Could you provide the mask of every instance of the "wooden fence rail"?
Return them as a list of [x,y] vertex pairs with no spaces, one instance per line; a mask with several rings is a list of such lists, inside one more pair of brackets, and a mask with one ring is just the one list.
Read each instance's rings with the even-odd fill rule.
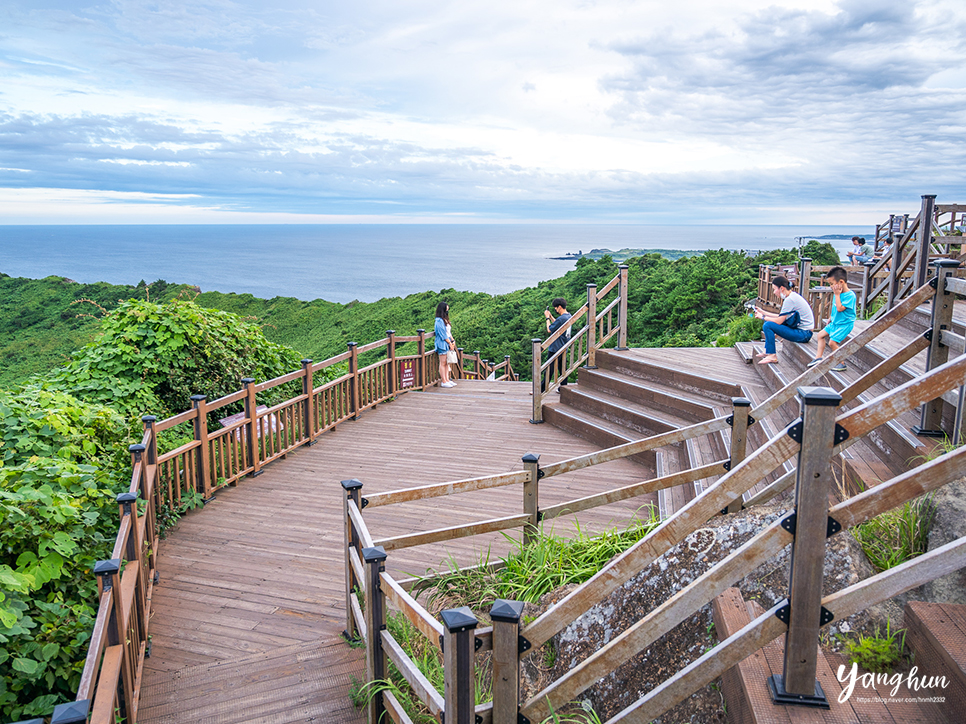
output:
[[[535,338],[531,340],[532,352],[532,410],[531,423],[543,423],[542,407],[547,395],[551,393],[584,363],[594,366],[596,351],[617,335],[617,349],[625,349],[627,344],[627,321],[628,265],[620,264],[616,275],[599,292],[595,284],[587,284],[588,299],[561,327],[557,329],[545,340]],[[566,340],[554,354],[544,361],[542,353],[561,340]],[[616,295],[602,310],[597,308],[616,288]],[[578,329],[578,322],[586,320],[583,326]],[[613,320],[616,312],[617,321]]]
[[[493,650],[494,703],[469,710],[482,720],[510,724],[521,716],[535,722],[588,688],[791,543],[796,546],[792,572],[796,601],[777,606],[609,721],[649,721],[776,636],[787,633],[785,672],[769,683],[777,701],[814,695],[818,610],[822,605],[838,619],[966,563],[966,539],[820,601],[827,517],[831,515],[846,530],[961,476],[966,448],[958,449],[827,510],[832,458],[883,424],[919,406],[926,420],[929,404],[964,384],[966,365],[962,337],[943,329],[942,309],[951,308],[950,296],[966,291],[966,284],[952,276],[959,264],[937,259],[935,280],[921,286],[817,367],[812,368],[750,412],[749,424],[776,411],[797,393],[802,399],[803,417],[749,456],[737,448],[744,430],[733,427],[731,468],[687,505],[529,625],[521,628],[519,615],[493,616],[494,626],[484,634]],[[751,500],[764,499],[796,483],[796,525],[776,522],[525,703],[519,701],[519,658],[541,645],[674,546],[796,453],[799,465]],[[498,523],[524,527],[523,545],[539,521],[682,482],[723,473],[724,461],[542,509],[538,508],[540,479],[721,430],[730,424],[724,417],[540,468],[538,455],[524,456],[524,471],[380,494],[377,503],[384,505],[502,485],[524,484],[524,514],[467,526],[468,535]],[[808,384],[932,297],[934,334],[918,338],[851,384],[840,395],[826,388],[808,388]],[[838,404],[853,400],[914,355],[938,344],[946,348],[931,354],[925,374],[836,417]],[[399,598],[404,585],[384,578],[386,593],[411,620],[421,621],[417,603]],[[418,545],[456,535],[453,528],[378,541]],[[444,714],[466,699],[460,696],[447,690]],[[736,397],[732,419],[749,411],[750,402]],[[448,683],[467,680],[464,661],[459,673],[447,671]],[[493,612],[514,607],[518,602],[497,601]],[[436,636],[437,626],[423,623],[423,633]],[[458,666],[448,656],[446,666]]]

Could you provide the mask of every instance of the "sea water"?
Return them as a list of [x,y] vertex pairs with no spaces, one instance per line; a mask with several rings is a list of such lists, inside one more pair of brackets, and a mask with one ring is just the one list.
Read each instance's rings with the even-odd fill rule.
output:
[[552,258],[583,250],[633,248],[703,250],[720,248],[753,251],[796,247],[796,237],[838,236],[828,241],[844,255],[853,233],[871,238],[875,229],[860,226],[688,226],[521,224],[436,225],[183,225],[101,226],[0,226],[0,273],[39,279],[53,274],[86,283],[104,281],[116,284],[135,284],[141,280],[193,284],[205,291],[248,293],[265,298],[286,296],[309,300],[320,298],[335,302],[364,301],[449,288],[498,294],[530,286],[562,275],[574,267],[575,261]]

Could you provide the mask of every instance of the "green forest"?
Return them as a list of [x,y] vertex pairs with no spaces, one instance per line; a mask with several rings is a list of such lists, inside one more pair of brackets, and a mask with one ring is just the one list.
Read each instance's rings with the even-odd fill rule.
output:
[[[563,296],[574,311],[586,300],[587,283],[606,284],[617,272],[615,261],[606,256],[596,260],[582,258],[565,276],[500,296],[446,289],[364,303],[339,304],[282,297],[265,300],[245,294],[226,294],[158,281],[128,286],[77,283],[57,276],[34,281],[0,274],[0,663],[0,719],[8,721],[46,715],[55,704],[74,697],[97,605],[92,563],[109,556],[118,523],[115,496],[126,489],[130,473],[127,446],[140,438],[140,415],[148,413],[163,417],[188,408],[190,394],[220,396],[239,388],[242,376],[265,380],[296,369],[303,356],[319,360],[345,351],[347,342],[365,343],[382,337],[389,328],[404,336],[432,327],[436,303],[449,302],[454,335],[463,347],[496,361],[509,354],[517,371],[528,372],[531,339],[544,333],[543,311],[554,297]],[[787,249],[749,258],[743,252],[719,250],[672,260],[654,252],[629,260],[628,340],[632,346],[694,346],[732,343],[737,335],[755,336],[759,331],[742,306],[756,294],[758,264],[792,262],[798,254]],[[834,263],[834,249],[814,241],[806,250],[817,263]],[[169,522],[199,501],[187,499],[180,510],[162,512]]]

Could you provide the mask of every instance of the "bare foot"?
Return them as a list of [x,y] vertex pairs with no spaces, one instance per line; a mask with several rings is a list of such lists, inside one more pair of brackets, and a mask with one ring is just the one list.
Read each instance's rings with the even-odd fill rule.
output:
[[758,363],[760,365],[769,364],[773,364],[778,363],[777,355],[771,354],[773,355],[766,355],[759,360]]

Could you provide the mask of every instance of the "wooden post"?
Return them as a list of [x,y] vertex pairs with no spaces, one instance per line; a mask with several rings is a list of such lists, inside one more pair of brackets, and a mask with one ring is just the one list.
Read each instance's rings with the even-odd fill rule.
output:
[[877,262],[873,260],[863,263],[862,289],[859,304],[859,314],[864,317],[866,313],[867,302],[869,294],[872,292],[874,285],[874,276],[870,273]]
[[151,431],[151,433],[146,451],[146,455],[148,464],[153,465],[157,464],[157,444],[156,433],[154,426],[157,419],[154,415],[144,415],[142,418],[144,432]]
[[[86,724],[92,703],[90,699],[85,699],[59,704],[55,706],[50,719],[50,724]],[[43,724],[43,717],[22,722],[21,724]]]
[[[158,487],[159,475],[156,467],[150,486],[151,491],[150,500],[146,491],[141,494],[146,499],[145,532],[146,539],[149,545],[148,552],[148,564],[152,571],[155,567],[154,557],[156,534],[156,504],[159,494]],[[157,432],[154,426],[156,422],[156,417],[152,415],[146,415],[141,418],[145,432],[150,431],[149,441],[145,452],[147,464],[151,466],[157,466]],[[145,477],[145,485],[148,486],[148,481]]]
[[[732,470],[745,459],[747,447],[747,430],[752,421],[748,412],[752,401],[743,397],[732,397],[733,411],[728,421],[732,428],[730,458],[727,470]],[[744,499],[740,496],[728,505],[726,512],[731,513],[741,511]]]
[[455,374],[456,379],[464,379],[464,371],[463,367],[464,361],[464,348],[458,346],[457,351],[457,356],[458,360],[457,363],[456,376]]
[[475,350],[473,354],[475,358],[474,367],[474,373],[477,380],[485,379],[485,362],[483,365],[481,370],[481,354],[480,350]]
[[[367,633],[366,662],[366,681],[370,682],[385,679],[387,670],[385,653],[382,643],[381,632],[386,629],[385,612],[385,602],[380,586],[380,575],[385,569],[386,552],[382,546],[362,549],[362,556],[367,571],[365,612]],[[369,701],[368,712],[368,724],[381,724],[385,710],[384,698],[381,691],[377,691]]]
[[246,389],[245,406],[245,415],[247,422],[246,429],[248,453],[248,465],[252,468],[251,477],[255,477],[261,474],[261,464],[260,457],[257,412],[257,405],[255,385],[255,378],[247,377],[241,380]]
[[493,701],[492,720],[493,724],[518,724],[520,676],[520,624],[525,602],[499,599],[492,605],[490,618],[493,624],[492,643],[492,681]]
[[138,497],[137,493],[125,492],[116,496],[116,501],[119,505],[121,521],[126,517],[130,517],[131,525],[124,552],[125,559],[129,561],[137,561],[139,567],[131,613],[140,641],[147,641],[148,628],[146,611],[147,593],[147,570],[142,552],[144,547],[138,535],[137,512],[136,506]]
[[194,438],[201,443],[197,449],[197,470],[196,490],[203,495],[204,500],[211,499],[211,486],[209,466],[209,453],[206,404],[206,395],[194,395],[189,398],[197,412],[194,422]]
[[532,346],[532,416],[530,420],[531,424],[539,424],[543,422],[542,415],[542,376],[541,372],[542,352],[542,340],[538,338],[532,338],[531,342]]
[[619,283],[619,295],[620,297],[618,317],[620,326],[617,350],[627,350],[627,344],[628,322],[627,316],[628,308],[628,265],[622,264],[618,266],[620,278]]
[[[366,662],[367,672],[366,678],[368,682],[385,679],[387,674],[386,657],[380,633],[386,629],[386,614],[385,599],[381,589],[380,574],[385,571],[386,553],[382,546],[362,549],[361,556],[366,568],[365,614],[367,633],[367,658]],[[381,691],[370,700],[368,711],[368,724],[377,724],[382,721],[385,708]]]
[[346,640],[353,640],[361,638],[352,611],[352,599],[355,594],[355,589],[363,589],[363,582],[356,579],[350,560],[350,550],[360,551],[359,540],[350,519],[348,503],[352,500],[361,511],[361,489],[363,485],[358,479],[348,479],[340,482],[344,492],[344,545],[345,567],[345,606],[347,623],[343,635]]
[[524,496],[523,505],[525,514],[530,517],[524,528],[524,546],[528,546],[536,536],[540,520],[539,515],[539,479],[541,475],[539,468],[539,454],[527,453],[522,459],[525,468],[529,475],[529,480],[525,482],[523,490]]
[[469,608],[463,607],[441,611],[444,628],[443,639],[445,724],[475,724],[474,666],[475,662],[475,638],[474,634],[478,621]]
[[112,589],[113,593],[112,599],[113,603],[106,628],[107,646],[124,646],[122,673],[118,695],[122,717],[131,715],[134,701],[134,675],[131,664],[126,632],[122,628],[125,617],[122,608],[122,596],[120,584],[120,575],[122,560],[118,558],[96,562],[93,571],[98,578],[99,594]]
[[395,395],[398,389],[395,344],[395,330],[387,330],[387,357],[389,360],[388,393],[391,396]]
[[811,266],[812,258],[802,257],[800,260],[799,294],[807,300],[810,286]]
[[358,419],[360,402],[360,396],[358,370],[358,363],[357,342],[348,342],[348,349],[350,356],[348,361],[349,373],[352,376],[350,382],[350,402],[353,419]]
[[425,329],[417,329],[418,342],[417,340],[418,350],[417,373],[417,386],[423,389],[426,385],[426,364],[425,341]]
[[515,381],[515,377],[511,374],[510,359],[510,355],[505,355],[504,359],[505,363],[505,367],[504,367],[506,379],[509,381]]
[[793,531],[788,607],[783,608],[788,628],[786,636],[783,676],[774,675],[769,680],[769,687],[776,703],[792,703],[828,708],[828,703],[816,677],[819,637],[824,612],[821,605],[826,542],[829,527],[828,501],[832,472],[830,457],[836,438],[835,415],[842,396],[828,387],[802,387],[798,389],[802,411],[802,418],[790,428],[788,434],[801,443],[798,461],[795,506],[795,512],[783,521],[782,526]]
[[[951,259],[935,259],[930,265],[936,268],[936,275],[933,280],[936,286],[936,292],[932,302],[931,328],[928,333],[930,337],[930,345],[927,352],[926,372],[946,363],[949,359],[949,349],[941,340],[941,331],[952,329],[953,307],[957,295],[946,290],[946,279],[954,274],[960,263]],[[920,424],[911,429],[916,435],[932,437],[945,437],[942,427],[942,416],[943,400],[940,396],[922,405]]]
[[596,369],[596,338],[597,326],[596,317],[597,287],[596,283],[587,283],[587,305],[588,309],[587,314],[588,336],[587,343],[588,347],[588,359],[586,367],[590,369]]
[[304,433],[305,437],[308,441],[307,445],[313,445],[315,436],[315,421],[316,417],[314,413],[315,406],[314,393],[314,380],[312,367],[313,359],[303,359],[301,362],[304,374],[302,379],[303,385],[303,393],[306,397],[304,412]]
[[913,289],[918,289],[925,283],[926,279],[929,260],[930,246],[932,238],[932,224],[934,213],[934,207],[936,195],[923,195],[918,232],[918,244]]

